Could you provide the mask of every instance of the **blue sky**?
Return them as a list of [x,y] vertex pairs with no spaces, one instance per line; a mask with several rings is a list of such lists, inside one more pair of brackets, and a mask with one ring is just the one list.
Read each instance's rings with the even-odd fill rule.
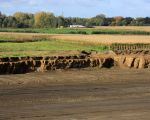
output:
[[65,16],[69,16],[76,17],[74,16],[85,17],[91,17],[102,13],[106,15],[107,16],[122,16],[126,17],[127,16],[136,17],[143,16],[141,17],[149,16],[150,18],[150,0],[27,0],[0,0],[0,11],[8,15],[12,14],[17,11],[30,12],[35,13],[33,12],[42,11],[47,11],[52,12],[56,15],[61,15],[63,11],[64,15]]

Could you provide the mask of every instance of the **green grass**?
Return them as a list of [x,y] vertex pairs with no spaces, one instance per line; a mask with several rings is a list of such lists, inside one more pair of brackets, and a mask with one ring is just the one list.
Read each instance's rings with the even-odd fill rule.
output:
[[4,39],[0,38],[0,43],[19,43],[32,42],[36,42],[45,41],[49,41],[49,40],[45,38],[46,39],[23,39],[25,40],[13,38],[8,39],[6,38]]
[[100,45],[84,44],[76,42],[68,42],[60,40],[51,40],[47,41],[40,41],[32,42],[16,43],[8,42],[0,43],[0,55],[1,57],[12,56],[27,56],[29,55],[34,56],[39,55],[39,51],[41,56],[43,51],[44,54],[46,54],[45,52],[49,53],[51,51],[72,51],[77,50],[81,51],[84,50],[89,51],[93,50],[98,51],[103,51],[108,49],[108,47],[104,45]]
[[17,32],[32,33],[42,33],[57,34],[114,34],[129,35],[150,35],[150,32],[135,30],[121,30],[117,29],[119,30],[105,29],[98,29],[88,28],[78,29],[64,28],[60,29],[56,28],[32,28],[16,29],[12,29],[2,28],[4,29],[0,29],[0,32]]

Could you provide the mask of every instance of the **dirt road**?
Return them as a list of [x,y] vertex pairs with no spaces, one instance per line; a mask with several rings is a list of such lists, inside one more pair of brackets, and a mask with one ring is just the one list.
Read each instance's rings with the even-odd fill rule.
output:
[[22,75],[0,75],[0,120],[149,120],[150,118],[150,70],[146,69],[141,70],[123,69],[122,70],[112,68],[114,69],[91,69],[79,70],[61,71],[42,73],[34,73]]

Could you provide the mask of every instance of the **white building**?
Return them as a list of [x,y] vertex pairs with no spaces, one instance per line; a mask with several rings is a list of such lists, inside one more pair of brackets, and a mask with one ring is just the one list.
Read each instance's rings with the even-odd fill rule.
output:
[[85,28],[85,26],[81,25],[70,25],[70,28]]

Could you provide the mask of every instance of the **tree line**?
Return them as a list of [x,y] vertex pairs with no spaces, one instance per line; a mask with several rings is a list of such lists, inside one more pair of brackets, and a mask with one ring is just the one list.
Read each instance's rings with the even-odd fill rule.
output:
[[87,27],[98,26],[149,26],[150,24],[150,17],[137,17],[139,18],[125,17],[120,16],[112,17],[107,17],[103,14],[100,14],[94,17],[90,18],[71,17],[57,16],[56,17],[53,13],[47,12],[38,12],[34,14],[31,13],[17,12],[10,16],[6,16],[4,13],[3,15],[0,11],[0,28],[35,28],[33,27],[42,28],[52,28],[67,27],[70,25],[82,25]]

